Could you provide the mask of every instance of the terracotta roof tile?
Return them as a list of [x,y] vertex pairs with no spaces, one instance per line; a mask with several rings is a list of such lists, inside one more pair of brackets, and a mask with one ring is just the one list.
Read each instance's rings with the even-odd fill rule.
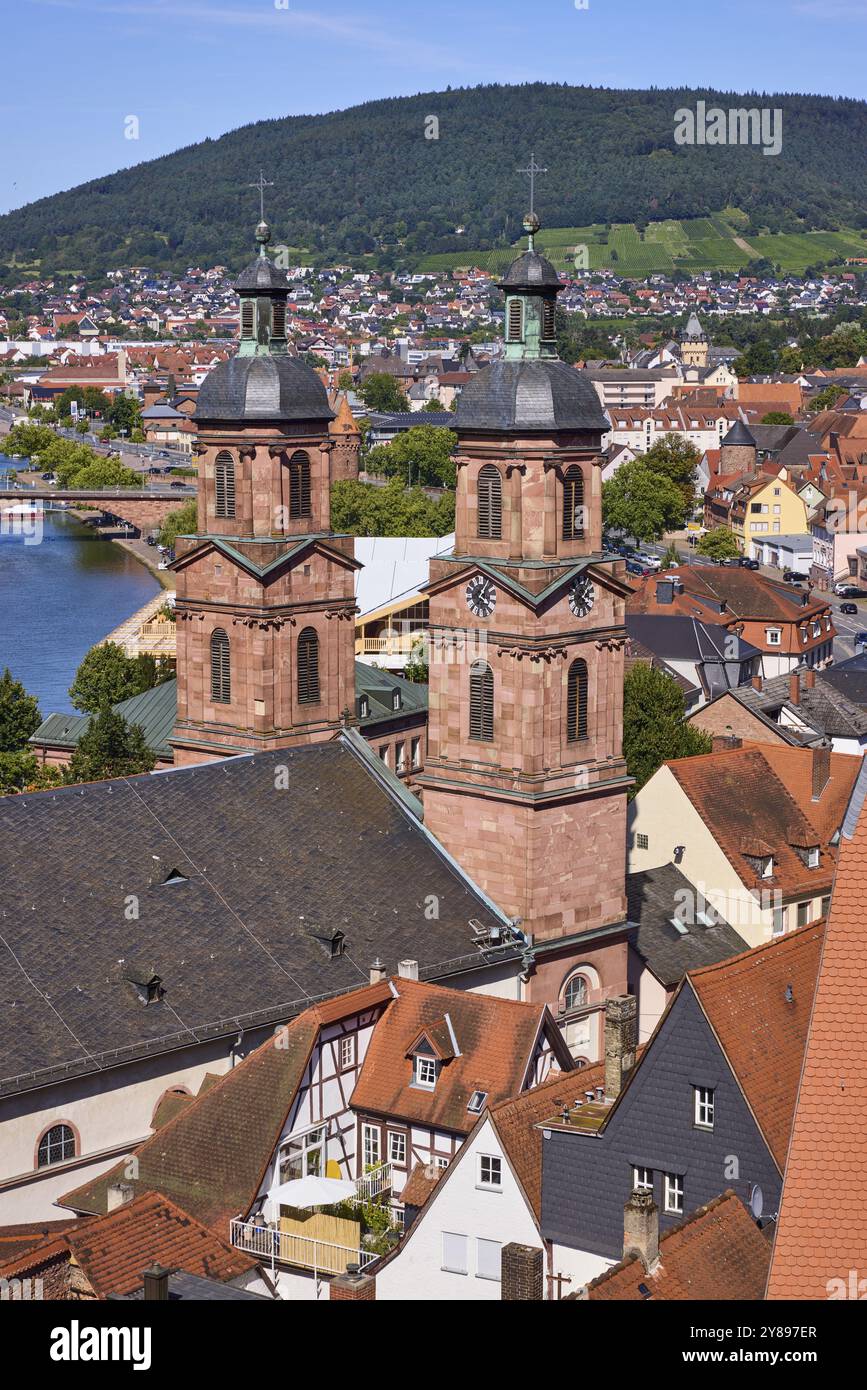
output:
[[[729,1190],[713,1202],[691,1214],[686,1221],[660,1237],[660,1262],[649,1274],[640,1259],[633,1256],[621,1262],[589,1284],[586,1296],[591,1300],[664,1300],[755,1301],[763,1297],[771,1249],[768,1238],[757,1226],[737,1196]],[[580,1299],[580,1294],[569,1295],[569,1301]]]
[[867,1274],[867,1208],[864,1201],[864,1177],[867,1170],[867,1132],[863,1123],[867,1105],[867,1069],[864,1040],[867,1030],[867,815],[860,808],[867,786],[867,765],[863,766],[853,804],[853,824],[845,829],[833,893],[785,1174],[777,1238],[768,1286],[768,1298],[818,1300],[835,1293],[846,1296],[831,1280],[847,1282],[854,1268],[858,1280]]
[[400,1198],[404,1205],[419,1208],[423,1206],[435,1188],[445,1169],[433,1168],[427,1164],[417,1163],[414,1167],[407,1182],[401,1192]]

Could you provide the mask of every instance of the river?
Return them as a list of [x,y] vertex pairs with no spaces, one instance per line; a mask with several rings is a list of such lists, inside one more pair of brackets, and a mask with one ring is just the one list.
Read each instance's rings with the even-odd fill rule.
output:
[[[130,554],[66,512],[50,510],[43,515],[41,540],[33,541],[39,530],[29,521],[15,525],[0,514],[0,672],[7,666],[31,694],[37,695],[42,715],[73,710],[67,693],[81,659],[90,648],[161,589],[155,577]],[[0,454],[0,480],[10,461]]]

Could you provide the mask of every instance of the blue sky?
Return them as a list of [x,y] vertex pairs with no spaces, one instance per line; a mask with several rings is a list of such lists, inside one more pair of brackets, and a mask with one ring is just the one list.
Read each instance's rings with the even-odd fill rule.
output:
[[[867,44],[867,0],[729,0],[721,6],[677,0],[586,0],[503,0],[222,0],[17,0],[3,7],[4,82],[0,88],[0,116],[6,137],[0,145],[0,211],[260,119],[334,109],[376,98],[495,81],[549,80],[615,87],[710,85],[724,89],[801,91],[863,97]],[[139,139],[125,139],[125,121],[137,116]]]

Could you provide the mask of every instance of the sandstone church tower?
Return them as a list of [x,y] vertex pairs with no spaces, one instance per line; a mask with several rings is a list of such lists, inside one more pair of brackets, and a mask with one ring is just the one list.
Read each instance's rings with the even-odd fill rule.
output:
[[309,366],[288,354],[286,333],[287,277],[265,254],[271,231],[263,220],[255,230],[260,253],[235,284],[240,300],[240,340],[237,355],[213,370],[202,384],[196,410],[199,468],[198,535],[179,539],[176,559],[178,711],[172,742],[178,764],[332,738],[345,711],[355,709],[354,668],[354,541],[330,531],[331,422],[334,418],[323,382]]
[[[621,749],[626,586],[623,560],[602,553],[600,444],[608,424],[591,383],[557,356],[555,322],[558,274],[532,244],[539,222],[532,212],[524,221],[530,248],[513,262],[500,286],[505,295],[505,356],[475,375],[459,399],[455,425],[459,437],[455,551],[431,562],[429,587],[431,639],[429,749],[422,780],[426,825],[500,907],[521,920],[536,955],[526,994],[556,1004],[571,963],[594,958],[593,934],[604,934],[603,955],[625,922],[626,769]],[[626,946],[621,930],[616,965],[591,971],[591,988],[618,994],[626,988]]]

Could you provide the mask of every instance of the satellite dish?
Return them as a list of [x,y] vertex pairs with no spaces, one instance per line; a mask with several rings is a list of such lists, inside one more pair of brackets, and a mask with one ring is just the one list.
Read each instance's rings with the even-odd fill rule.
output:
[[760,1185],[753,1185],[750,1191],[749,1202],[750,1209],[753,1216],[756,1221],[760,1220],[763,1212],[763,1194]]

